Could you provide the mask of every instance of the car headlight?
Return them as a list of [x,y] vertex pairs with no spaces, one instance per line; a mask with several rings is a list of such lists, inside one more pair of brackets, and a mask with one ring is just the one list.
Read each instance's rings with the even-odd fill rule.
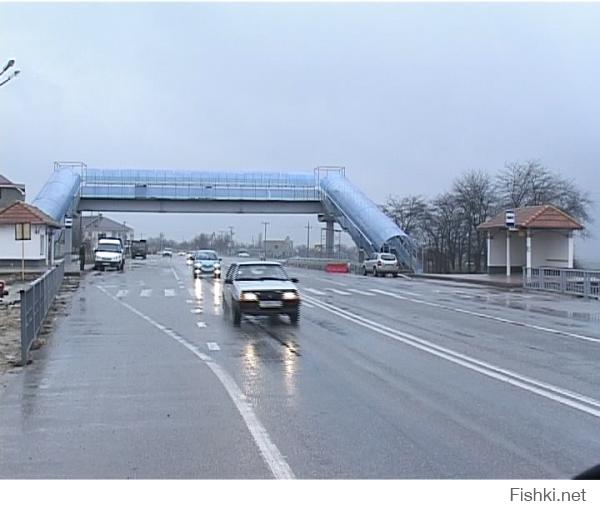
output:
[[297,292],[291,291],[285,291],[287,292],[283,292],[282,297],[283,300],[295,300],[299,299],[299,296]]
[[258,301],[258,296],[256,293],[252,292],[242,292],[241,296],[241,300],[244,301]]
[[220,270],[220,265],[221,264],[217,263],[215,264],[214,265],[214,269],[219,270]]

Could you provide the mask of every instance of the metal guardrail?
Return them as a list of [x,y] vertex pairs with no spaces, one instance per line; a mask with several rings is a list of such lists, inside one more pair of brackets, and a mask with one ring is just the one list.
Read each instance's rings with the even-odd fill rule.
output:
[[527,289],[546,291],[566,294],[590,298],[600,299],[600,271],[594,271],[570,269],[542,267],[543,268],[523,268],[523,287]]
[[27,365],[29,351],[33,342],[37,336],[63,280],[65,271],[65,262],[64,260],[52,269],[47,271],[39,278],[33,282],[25,289],[20,291],[21,309],[21,364]]

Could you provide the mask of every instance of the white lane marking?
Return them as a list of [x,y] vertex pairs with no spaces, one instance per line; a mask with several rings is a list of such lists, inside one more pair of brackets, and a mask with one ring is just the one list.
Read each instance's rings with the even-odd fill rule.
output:
[[309,308],[315,308],[314,305],[312,305],[303,300],[301,303],[301,306],[305,306]]
[[325,288],[326,291],[330,291],[336,294],[344,296],[349,296],[352,294],[349,292],[343,291],[333,288]]
[[181,279],[176,270],[174,269],[176,268],[171,268],[171,270],[176,280],[179,282]]
[[317,295],[325,295],[327,294],[323,292],[313,288],[308,287],[304,289],[306,290]]
[[202,309],[198,308],[196,308],[189,311],[192,311],[190,312],[196,314],[200,314],[202,313]]
[[199,321],[201,322],[197,322],[197,326],[200,328],[206,328],[207,326],[205,322]]
[[175,290],[173,289],[164,289],[164,293],[165,297],[174,297],[175,295]]
[[409,291],[402,289],[393,289],[396,291],[401,293],[418,297],[422,296],[422,294]]
[[315,305],[340,317],[405,344],[429,353],[433,355],[505,383],[512,385],[600,418],[600,401],[587,396],[534,379],[466,355],[404,332],[397,330],[313,298],[309,298]]
[[118,300],[109,294],[103,288],[97,287],[111,299],[116,301],[178,342],[190,351],[206,364],[221,383],[241,415],[263,458],[276,479],[294,479],[295,475],[276,445],[274,444],[265,428],[259,420],[247,398],[232,377],[217,363],[209,356],[200,351],[197,347],[176,333],[155,321],[127,303]]
[[470,310],[462,309],[418,299],[413,299],[390,292],[383,291],[379,289],[370,289],[372,292],[396,298],[396,299],[405,300],[415,303],[456,312],[509,324],[520,326],[550,333],[588,341],[596,343],[600,343],[600,338],[593,337],[569,332],[514,320]]
[[143,297],[150,297],[152,293],[152,289],[142,289],[140,293],[140,296]]
[[369,296],[375,296],[375,294],[370,292],[368,292],[353,288],[349,288],[348,290],[355,293],[362,295]]
[[190,299],[186,299],[186,303],[188,304],[192,304],[194,301]]
[[220,348],[218,344],[214,342],[207,342],[206,344],[210,352],[211,351],[220,351]]
[[117,298],[121,298],[127,296],[128,292],[130,291],[126,290],[122,290],[124,289],[120,290],[119,290],[116,295]]
[[398,276],[408,280],[411,280],[412,278],[404,274],[400,273],[399,272]]

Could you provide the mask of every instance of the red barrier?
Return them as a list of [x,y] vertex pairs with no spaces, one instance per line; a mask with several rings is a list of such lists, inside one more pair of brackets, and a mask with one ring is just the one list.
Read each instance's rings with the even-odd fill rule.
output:
[[346,263],[328,263],[325,267],[325,271],[327,272],[340,273],[348,273],[349,271],[348,264]]

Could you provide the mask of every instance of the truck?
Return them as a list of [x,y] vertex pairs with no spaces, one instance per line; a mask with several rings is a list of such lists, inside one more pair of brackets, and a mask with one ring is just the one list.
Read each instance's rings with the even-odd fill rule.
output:
[[138,240],[132,240],[131,245],[131,258],[134,259],[138,257],[145,259],[147,258],[147,247],[145,238]]

